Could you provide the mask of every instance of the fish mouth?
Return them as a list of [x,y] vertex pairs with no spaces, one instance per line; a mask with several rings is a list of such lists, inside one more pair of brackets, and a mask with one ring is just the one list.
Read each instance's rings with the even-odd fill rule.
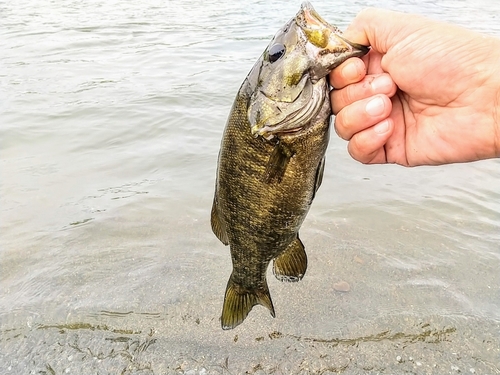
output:
[[343,37],[341,31],[336,27],[325,21],[315,10],[309,2],[303,2],[300,11],[296,17],[296,22],[302,31],[308,43],[307,51],[318,63],[311,67],[309,72],[312,80],[315,82],[324,77],[332,70],[349,58],[362,56],[369,52],[370,47],[360,44],[352,42]]

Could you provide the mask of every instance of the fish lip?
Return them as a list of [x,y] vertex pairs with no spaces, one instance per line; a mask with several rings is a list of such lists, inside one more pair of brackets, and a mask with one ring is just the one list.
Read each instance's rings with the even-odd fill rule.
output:
[[[317,12],[309,1],[306,1],[301,4],[301,11],[299,14],[304,13],[304,25],[297,17],[296,19],[297,25],[305,32],[310,27],[318,26],[323,27],[329,30],[331,35],[328,39],[328,44],[322,49],[330,51],[345,49],[343,52],[349,52],[349,53],[357,56],[361,56],[369,52],[370,47],[350,41],[343,37],[340,29],[324,20]],[[344,43],[339,43],[340,41]]]
[[307,9],[309,10],[311,9],[315,9],[311,6],[313,5],[308,1],[303,1],[301,5],[302,10],[303,9]]
[[351,54],[353,55],[350,57],[357,57],[362,56],[366,54],[370,51],[370,46],[363,45],[358,43],[352,42],[348,40],[341,35],[337,34],[337,38],[338,37],[350,46],[352,49]]
[[310,2],[303,2],[300,10],[295,19],[298,26],[307,42],[307,53],[315,59],[319,63],[309,69],[309,74],[312,81],[315,82],[324,77],[335,68],[351,57],[360,57],[369,52],[370,47],[352,42],[343,37],[340,29],[324,20],[314,9]]

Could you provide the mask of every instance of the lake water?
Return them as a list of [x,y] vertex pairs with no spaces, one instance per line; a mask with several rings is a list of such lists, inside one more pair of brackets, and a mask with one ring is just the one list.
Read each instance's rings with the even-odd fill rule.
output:
[[[209,222],[217,155],[223,128],[237,89],[271,37],[299,8],[300,2],[222,1],[24,1],[0,2],[0,374],[185,374],[406,373],[438,374],[453,373],[500,374],[500,159],[438,167],[365,166],[354,161],[346,153],[346,143],[332,135],[323,184],[300,233],[309,255],[309,270],[303,281],[290,286],[268,277],[277,315],[273,320],[265,308],[256,306],[244,323],[232,331],[221,331],[219,318],[226,284],[231,268],[229,250],[212,235]],[[474,0],[420,1],[361,0],[351,3],[332,0],[312,4],[325,19],[343,28],[366,5],[418,13],[500,36],[500,3]],[[341,281],[349,283],[350,292],[337,292],[334,286]]]

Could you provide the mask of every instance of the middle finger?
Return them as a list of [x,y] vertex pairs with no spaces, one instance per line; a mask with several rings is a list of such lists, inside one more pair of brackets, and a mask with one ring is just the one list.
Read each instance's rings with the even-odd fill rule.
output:
[[382,74],[374,75],[367,75],[362,81],[347,86],[339,90],[332,90],[330,94],[330,98],[333,112],[335,115],[346,106],[352,104],[353,102],[368,98],[377,94],[384,94],[391,97],[395,94],[397,86],[392,79],[386,72]]
[[358,133],[370,127],[375,125],[385,119],[390,115],[392,108],[392,104],[391,100],[387,95],[380,94],[368,99],[363,99],[343,108],[335,117],[334,127],[337,134],[344,140],[350,140],[354,134]]

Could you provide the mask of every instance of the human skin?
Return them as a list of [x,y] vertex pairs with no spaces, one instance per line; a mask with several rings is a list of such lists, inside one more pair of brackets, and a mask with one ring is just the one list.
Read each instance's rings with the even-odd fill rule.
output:
[[373,47],[367,56],[347,60],[330,74],[332,108],[335,115],[335,130],[340,137],[348,141],[348,151],[353,158],[365,164],[384,163],[396,163],[404,166],[435,165],[481,160],[500,156],[500,39],[478,33],[452,25],[435,21],[419,16],[372,8],[368,8],[358,14],[344,34],[347,40]]

